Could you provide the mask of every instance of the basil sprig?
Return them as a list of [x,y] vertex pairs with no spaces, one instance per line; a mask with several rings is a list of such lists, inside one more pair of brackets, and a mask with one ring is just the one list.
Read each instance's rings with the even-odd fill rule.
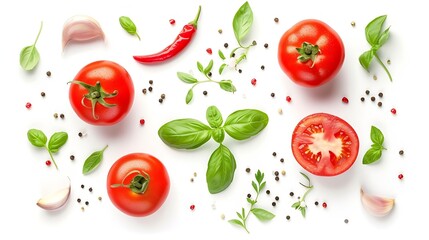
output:
[[392,81],[392,77],[390,73],[387,68],[381,60],[377,53],[377,52],[387,41],[389,37],[390,33],[389,34],[390,27],[389,27],[383,31],[382,28],[385,21],[388,15],[383,15],[378,17],[373,20],[366,26],[365,30],[366,38],[367,42],[371,45],[371,49],[367,51],[360,55],[359,59],[360,63],[365,70],[369,71],[369,66],[374,57],[381,65],[386,72],[391,82]]
[[382,132],[376,127],[375,126],[371,126],[371,128],[370,137],[373,144],[372,144],[370,149],[368,149],[363,158],[363,164],[369,164],[373,163],[377,161],[381,158],[383,149],[384,150],[386,150],[383,145],[384,141],[384,136]]
[[82,172],[85,176],[86,175],[90,173],[96,169],[100,164],[103,158],[103,154],[108,145],[106,145],[102,150],[93,152],[85,161],[83,167]]
[[269,120],[268,115],[261,111],[252,109],[239,110],[229,115],[224,123],[220,110],[214,106],[210,106],[206,112],[206,119],[209,125],[204,124],[198,120],[188,118],[173,120],[162,125],[158,131],[158,135],[165,144],[173,148],[180,149],[195,149],[205,144],[211,137],[220,145],[210,156],[206,173],[206,180],[209,192],[213,194],[221,192],[227,188],[232,183],[236,166],[235,158],[232,152],[223,144],[225,132],[231,137],[237,140],[244,140],[256,135],[265,128]]
[[40,58],[40,55],[36,47],[36,44],[39,38],[43,26],[43,22],[41,22],[40,28],[37,36],[35,41],[33,45],[27,46],[22,49],[20,53],[20,64],[23,69],[29,71],[33,69],[39,62]]
[[27,137],[29,141],[33,146],[41,148],[45,148],[48,152],[52,161],[58,171],[58,167],[54,159],[52,154],[58,152],[61,147],[67,142],[68,138],[68,134],[65,132],[56,132],[50,137],[49,142],[47,137],[41,130],[35,129],[30,129],[27,133]]
[[136,35],[137,36],[139,40],[141,40],[139,34],[137,33],[137,29],[135,24],[134,23],[129,17],[125,16],[121,16],[119,19],[120,24],[124,30],[128,32],[128,33],[132,35]]

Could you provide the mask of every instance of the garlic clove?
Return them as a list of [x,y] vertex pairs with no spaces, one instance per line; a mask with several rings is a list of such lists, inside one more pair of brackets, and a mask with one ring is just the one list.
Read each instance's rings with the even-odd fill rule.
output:
[[47,195],[41,198],[37,201],[37,205],[43,209],[48,210],[55,210],[61,207],[66,203],[69,198],[71,190],[71,187],[70,180],[69,178],[68,186],[57,191],[53,193]]
[[362,204],[367,211],[373,215],[378,217],[382,217],[388,215],[394,207],[395,199],[391,198],[387,198],[378,196],[370,195],[363,191],[362,187],[361,189],[361,200]]
[[89,16],[81,15],[75,15],[67,20],[64,25],[63,29],[62,38],[62,43],[63,49],[71,42],[82,42],[94,40],[99,39],[104,39],[104,33],[101,28],[100,24],[93,18]]

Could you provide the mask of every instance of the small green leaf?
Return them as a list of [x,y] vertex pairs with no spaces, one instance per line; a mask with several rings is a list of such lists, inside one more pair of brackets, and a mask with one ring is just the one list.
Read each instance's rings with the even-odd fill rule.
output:
[[204,68],[204,74],[208,74],[212,69],[213,65],[213,60],[210,60],[209,64],[205,67],[207,68]]
[[236,90],[235,86],[233,85],[231,80],[223,80],[219,82],[220,87],[224,90],[228,92],[230,92],[234,93]]
[[214,151],[210,157],[208,164],[206,175],[206,179],[208,187],[209,192],[212,194],[218,193],[226,189],[231,183],[233,179],[236,166],[236,162],[234,157],[230,150],[224,145],[220,144],[220,146]]
[[243,219],[243,216],[238,212],[236,212],[237,215],[239,219]]
[[263,180],[264,176],[264,175],[258,168],[257,174],[256,172],[255,174],[255,178],[257,181],[259,185]]
[[266,182],[264,182],[266,181],[262,182],[260,186],[259,191],[261,191],[265,188]]
[[218,108],[215,106],[211,106],[207,108],[206,114],[206,118],[209,124],[212,128],[217,128],[222,126],[223,120],[222,115]]
[[266,210],[259,208],[254,208],[250,211],[261,221],[267,221],[272,220],[275,216],[274,214]]
[[182,72],[177,72],[177,77],[182,81],[186,83],[191,84],[198,82],[198,80],[190,74]]
[[106,145],[102,150],[94,152],[85,160],[82,171],[83,174],[86,175],[90,173],[96,169],[100,164],[103,158],[103,154],[108,145]]
[[301,207],[300,210],[301,213],[304,218],[306,217],[306,208],[305,207]]
[[186,104],[189,104],[190,102],[193,98],[193,89],[192,88],[190,89],[189,90],[187,94],[186,97],[185,101],[186,99]]
[[132,20],[129,17],[125,16],[121,16],[119,19],[120,24],[124,30],[128,32],[128,33],[132,35],[136,35],[137,36],[139,40],[141,40],[139,35],[138,35],[136,26]]
[[360,63],[363,68],[368,71],[369,67],[370,64],[374,56],[375,52],[371,49],[372,50],[369,50],[360,55],[359,60]]
[[194,119],[179,119],[168,122],[162,125],[158,131],[158,135],[165,144],[171,147],[179,149],[193,149],[197,148],[207,142],[211,137],[211,128],[199,121]]
[[390,34],[389,29],[390,31],[390,27],[388,28],[381,34],[377,44],[379,47],[377,48],[379,48],[385,44],[389,38]]
[[223,74],[222,73],[227,65],[228,64],[223,63],[219,68],[219,74]]
[[220,50],[218,50],[218,54],[221,59],[224,60],[226,59],[222,51]]
[[48,145],[48,149],[53,153],[58,152],[59,148],[61,147],[67,142],[68,138],[68,134],[65,132],[57,132],[53,134],[49,140]]
[[34,69],[37,65],[38,64],[40,59],[40,55],[36,47],[36,44],[40,35],[43,26],[43,22],[41,22],[40,28],[37,36],[35,41],[33,45],[27,46],[22,49],[20,53],[20,64],[23,69],[28,71]]
[[296,209],[300,206],[300,202],[298,201],[299,202],[295,202],[291,207],[295,209]]
[[382,150],[377,149],[373,148],[369,148],[371,149],[368,149],[363,158],[363,164],[369,164],[373,163],[377,161],[381,158],[382,154]]
[[242,208],[242,215],[243,219],[246,217],[245,210],[246,209]]
[[237,140],[244,140],[256,135],[266,127],[268,123],[269,119],[267,114],[261,111],[252,109],[245,109],[243,110],[239,110],[229,115],[225,121],[224,128],[228,135]]
[[230,223],[236,225],[238,225],[244,228],[244,226],[242,222],[240,220],[236,219],[232,219],[227,221]]
[[36,129],[30,129],[29,131],[28,129],[27,135],[29,142],[33,145],[37,147],[43,147],[45,146],[47,142],[47,138],[45,134],[40,130]]
[[202,64],[198,61],[197,62],[197,66],[198,70],[202,73],[204,73],[204,68]]
[[254,200],[250,198],[246,198],[247,202],[251,204],[252,205],[254,205],[256,203],[255,200]]
[[384,141],[384,136],[382,132],[376,127],[375,126],[371,126],[371,128],[370,137],[372,142],[381,146],[383,145]]
[[257,186],[256,182],[252,181],[252,186],[256,193],[260,192],[259,191],[258,184]]
[[246,1],[238,10],[235,15],[233,19],[233,28],[235,36],[239,44],[242,40],[248,33],[253,23],[253,13],[251,8],[248,2]]
[[225,136],[225,132],[224,132],[223,128],[217,128],[212,130],[212,137],[216,142],[221,143],[223,142]]
[[383,15],[374,19],[367,25],[365,29],[366,37],[367,40],[370,45],[373,46],[377,44],[379,40],[381,32],[382,27],[387,17],[387,15]]

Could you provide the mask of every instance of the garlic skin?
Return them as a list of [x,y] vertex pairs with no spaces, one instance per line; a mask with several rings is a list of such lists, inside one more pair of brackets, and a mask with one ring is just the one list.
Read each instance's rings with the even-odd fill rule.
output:
[[71,42],[82,42],[100,39],[104,40],[104,33],[101,28],[100,24],[93,18],[89,16],[81,15],[75,15],[67,20],[64,25],[62,35],[62,45],[63,49]]
[[41,207],[42,209],[49,210],[55,210],[61,207],[66,203],[69,198],[71,190],[71,187],[70,180],[69,178],[68,186],[51,194],[45,196],[41,198],[37,201],[37,206]]
[[377,217],[383,217],[389,214],[393,208],[394,207],[395,199],[391,198],[387,198],[378,196],[370,195],[364,192],[362,188],[361,189],[361,200],[362,204],[367,211],[373,215]]

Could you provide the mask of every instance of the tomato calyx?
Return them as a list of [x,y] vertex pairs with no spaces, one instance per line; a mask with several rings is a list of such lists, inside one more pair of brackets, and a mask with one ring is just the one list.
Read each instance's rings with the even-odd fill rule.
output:
[[[70,83],[73,83],[78,84],[83,87],[89,92],[83,96],[81,102],[82,105],[84,106],[92,109],[92,114],[94,119],[98,120],[99,118],[95,113],[95,108],[97,103],[98,103],[105,107],[110,108],[116,106],[116,104],[110,104],[105,101],[106,98],[112,98],[116,96],[117,96],[118,92],[119,91],[115,90],[111,93],[107,93],[107,92],[103,90],[99,81],[97,81],[95,85],[90,85],[84,82],[76,80],[75,80]],[[91,101],[91,107],[86,106],[84,102],[85,98]]]
[[[146,191],[148,187],[150,181],[150,177],[146,172],[137,170],[136,170],[129,172],[123,179],[121,183],[116,184],[112,184],[111,187],[114,188],[123,187],[128,188],[133,192],[139,194],[144,194]],[[132,174],[136,174],[131,180],[129,184],[125,184],[125,181],[128,177],[132,175]]]
[[311,68],[314,66],[316,57],[320,52],[319,46],[318,45],[314,45],[310,43],[306,42],[303,42],[301,48],[296,48],[296,49],[300,55],[299,55],[297,59],[302,63],[307,63],[310,59],[312,62]]

